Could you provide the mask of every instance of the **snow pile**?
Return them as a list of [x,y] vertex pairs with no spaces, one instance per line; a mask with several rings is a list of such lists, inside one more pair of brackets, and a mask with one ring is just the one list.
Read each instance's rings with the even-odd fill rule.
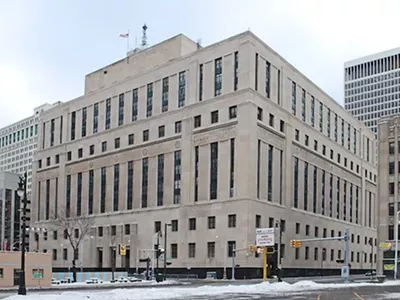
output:
[[[74,292],[66,292],[58,294],[41,294],[32,293],[28,296],[30,300],[86,300],[90,299],[97,300],[151,300],[155,299],[159,300],[164,299],[191,299],[195,297],[208,296],[214,296],[230,294],[270,294],[288,294],[301,293],[325,289],[335,289],[367,286],[374,285],[370,283],[328,284],[319,284],[312,281],[300,281],[293,284],[284,282],[271,284],[267,282],[258,284],[236,285],[207,285],[196,287],[170,287],[130,289],[125,289],[121,288],[105,292],[86,291]],[[18,296],[13,296],[5,299],[8,300],[26,300],[26,297]],[[391,281],[383,283],[385,285],[400,285],[400,281]]]

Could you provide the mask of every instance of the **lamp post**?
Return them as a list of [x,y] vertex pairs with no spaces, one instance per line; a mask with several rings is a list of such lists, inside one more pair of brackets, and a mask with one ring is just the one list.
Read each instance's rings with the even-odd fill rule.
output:
[[28,212],[27,205],[30,203],[27,199],[27,190],[26,192],[27,184],[27,173],[25,172],[23,177],[19,177],[19,186],[17,192],[20,199],[22,198],[23,207],[22,210],[22,218],[21,216],[22,224],[22,237],[21,235],[22,240],[21,244],[22,248],[21,253],[21,267],[19,280],[19,284],[18,295],[26,295],[25,276],[25,247],[26,227],[26,223],[27,219],[26,214]]
[[277,253],[278,275],[278,282],[281,282],[282,280],[282,262],[281,249],[282,237],[283,229],[281,225],[281,219],[279,220],[277,220],[275,224],[275,227],[279,228],[279,237]]
[[172,225],[169,223],[165,223],[164,234],[164,265],[163,276],[163,280],[166,280],[166,275],[167,257],[167,227]]
[[[223,272],[223,278],[221,279],[226,280],[227,278],[227,271],[226,264],[227,248],[227,243],[223,244],[225,245],[224,247],[224,251],[223,258],[224,256],[223,265],[224,263]],[[219,238],[219,236],[216,236],[217,241]],[[222,240],[220,240],[220,243],[222,243]]]
[[321,265],[321,277],[323,277],[323,263],[326,258],[326,250],[324,247],[322,250]]
[[[394,273],[394,277],[395,281],[397,279],[398,263],[398,237],[399,233],[398,231],[399,219],[399,215],[400,211],[398,211],[396,212],[395,225],[395,250]],[[372,273],[372,270],[371,271]]]

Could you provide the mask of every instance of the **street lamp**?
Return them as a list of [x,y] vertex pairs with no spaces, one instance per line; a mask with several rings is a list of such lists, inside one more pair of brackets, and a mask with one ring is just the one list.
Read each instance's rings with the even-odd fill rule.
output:
[[282,261],[281,250],[282,236],[283,230],[281,222],[282,222],[282,219],[278,220],[276,220],[275,227],[279,228],[279,237],[277,253],[278,275],[278,282],[281,282],[282,280]]
[[169,226],[173,226],[169,223],[165,223],[164,234],[164,263],[163,278],[164,282],[166,279],[166,275],[167,257],[167,227]]
[[[394,277],[395,281],[397,279],[398,261],[398,237],[399,233],[398,231],[399,219],[399,215],[400,211],[398,211],[396,212],[395,225],[395,258],[394,273]],[[371,271],[372,273],[372,270]]]
[[23,204],[22,211],[22,238],[21,247],[22,245],[21,258],[21,268],[20,273],[19,284],[18,295],[26,295],[25,276],[25,247],[26,227],[26,223],[27,219],[26,214],[29,211],[26,206],[30,203],[27,199],[27,172],[25,172],[23,177],[20,177],[19,180],[17,193]]
[[[224,259],[223,264],[224,262],[223,275],[223,280],[226,280],[227,278],[227,271],[226,264],[227,248],[227,243],[225,243],[224,250]],[[219,236],[216,236],[217,241],[219,238]],[[222,244],[222,240],[220,240],[221,242]]]

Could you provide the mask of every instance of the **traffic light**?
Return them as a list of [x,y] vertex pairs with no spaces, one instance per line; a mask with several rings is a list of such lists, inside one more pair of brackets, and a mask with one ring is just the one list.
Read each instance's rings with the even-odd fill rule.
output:
[[342,259],[337,259],[336,262],[339,263],[344,263],[344,260]]
[[302,244],[301,241],[295,240],[291,240],[290,243],[290,247],[293,248],[301,248]]
[[249,252],[256,253],[257,251],[257,246],[251,245],[249,247]]

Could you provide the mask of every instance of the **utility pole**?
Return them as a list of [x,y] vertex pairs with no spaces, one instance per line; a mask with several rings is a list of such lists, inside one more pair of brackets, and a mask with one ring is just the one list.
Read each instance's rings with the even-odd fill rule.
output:
[[17,193],[23,204],[22,211],[22,227],[21,225],[22,232],[21,236],[22,240],[21,247],[22,245],[21,254],[21,268],[20,273],[19,284],[18,295],[26,295],[25,274],[25,253],[26,225],[26,221],[31,220],[25,215],[31,210],[26,207],[30,202],[27,198],[27,172],[25,172],[23,176],[19,178],[19,185]]
[[165,223],[164,234],[164,265],[163,276],[163,280],[166,280],[166,274],[167,258],[167,230],[168,226],[171,226],[171,224]]
[[232,246],[232,278],[230,279],[235,280],[235,268],[236,264],[235,260],[236,254],[236,248],[234,243]]

